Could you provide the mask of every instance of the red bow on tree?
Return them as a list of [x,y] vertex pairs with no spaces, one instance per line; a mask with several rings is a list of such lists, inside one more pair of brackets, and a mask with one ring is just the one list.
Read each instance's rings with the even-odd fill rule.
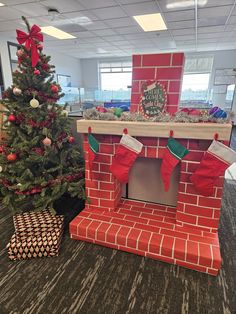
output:
[[31,55],[32,63],[32,67],[35,67],[39,59],[39,56],[35,41],[42,42],[43,40],[43,34],[39,32],[41,31],[41,30],[39,26],[35,25],[33,25],[29,33],[30,34],[27,34],[24,32],[20,30],[16,30],[17,34],[17,39],[19,43],[21,45],[25,43],[25,48],[29,51],[31,47]]

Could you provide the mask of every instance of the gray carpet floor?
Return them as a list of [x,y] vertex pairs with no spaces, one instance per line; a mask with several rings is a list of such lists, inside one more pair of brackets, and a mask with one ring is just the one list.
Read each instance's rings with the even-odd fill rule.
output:
[[0,314],[34,314],[38,313],[55,314],[85,313],[92,314],[121,314],[130,313],[139,314],[154,313],[163,314],[167,313],[174,314],[182,313],[217,314],[225,314],[236,313],[236,185],[225,184],[225,188],[220,227],[220,239],[223,264],[219,276],[215,277],[127,253],[70,239],[68,233],[64,236],[59,257],[36,259],[15,262],[8,260],[7,252],[5,247],[13,232],[13,226],[11,214],[7,209],[0,208]]

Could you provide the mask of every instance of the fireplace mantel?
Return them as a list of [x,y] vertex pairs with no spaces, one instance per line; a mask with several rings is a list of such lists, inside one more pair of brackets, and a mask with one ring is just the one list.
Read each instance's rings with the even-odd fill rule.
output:
[[198,139],[209,140],[213,139],[217,132],[219,140],[223,140],[229,141],[232,127],[230,123],[226,124],[212,123],[184,123],[162,122],[140,122],[122,121],[88,120],[77,120],[77,131],[80,133],[88,133],[88,128],[91,127],[93,134],[98,134],[121,135],[124,128],[128,128],[128,133],[133,136],[156,137],[168,138],[170,135],[170,130],[173,130],[175,138]]

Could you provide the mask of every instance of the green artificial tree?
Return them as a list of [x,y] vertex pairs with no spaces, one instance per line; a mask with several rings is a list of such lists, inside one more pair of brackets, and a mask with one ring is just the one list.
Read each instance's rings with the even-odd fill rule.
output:
[[49,64],[50,58],[43,53],[43,38],[39,27],[34,25],[31,29],[27,20],[24,18],[29,34],[17,30],[17,39],[20,44],[20,48],[17,52],[18,60],[18,68],[13,74],[13,85],[4,92],[3,104],[6,108],[7,120],[4,124],[7,135],[6,142],[0,146],[0,175],[1,193],[3,204],[15,212],[21,212],[29,210],[38,210],[46,208],[52,208],[54,201],[59,199],[65,192],[74,197],[84,198],[84,166],[79,149],[74,143],[74,138],[71,134],[71,122],[65,107],[55,103],[63,96],[60,86],[54,81],[54,66]]

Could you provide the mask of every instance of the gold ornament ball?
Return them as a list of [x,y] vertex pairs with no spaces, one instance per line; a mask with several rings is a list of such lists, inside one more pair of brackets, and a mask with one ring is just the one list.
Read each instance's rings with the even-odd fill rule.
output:
[[0,172],[4,171],[3,170],[3,167],[1,165],[0,167]]
[[61,114],[66,117],[68,117],[68,111],[66,110],[62,110]]
[[45,146],[50,146],[52,142],[50,141],[52,140],[47,137],[42,141]]
[[39,101],[37,99],[33,98],[30,102],[30,106],[33,108],[38,108],[39,106]]
[[13,90],[13,94],[17,96],[20,95],[21,95],[22,91],[22,90],[16,87],[14,87]]

